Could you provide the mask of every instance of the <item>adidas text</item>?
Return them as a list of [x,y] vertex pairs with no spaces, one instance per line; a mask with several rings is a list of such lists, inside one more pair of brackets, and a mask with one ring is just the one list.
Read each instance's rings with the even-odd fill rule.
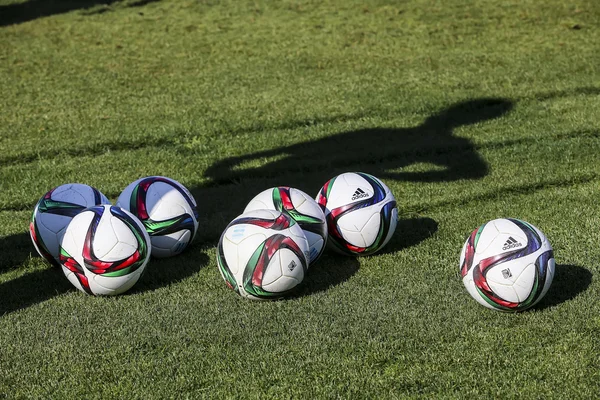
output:
[[358,189],[355,191],[351,200],[354,200],[352,201],[362,198],[370,196],[360,188],[356,188]]
[[507,241],[505,242],[503,247],[502,250],[507,250],[518,247],[521,247],[522,245],[521,243],[516,241],[513,237],[509,237]]

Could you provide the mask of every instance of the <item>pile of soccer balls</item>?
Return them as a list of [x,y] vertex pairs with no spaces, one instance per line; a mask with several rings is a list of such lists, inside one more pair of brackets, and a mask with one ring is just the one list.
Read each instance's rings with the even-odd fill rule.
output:
[[51,190],[41,198],[34,209],[29,231],[33,243],[39,254],[55,265],[59,265],[70,282],[81,291],[95,295],[114,295],[123,293],[131,288],[139,279],[147,265],[151,254],[156,257],[168,257],[181,253],[194,237],[198,227],[198,214],[195,200],[186,188],[176,181],[165,177],[153,176],[140,179],[127,186],[119,197],[114,207],[99,190],[84,184],[65,184]]
[[[326,182],[314,199],[301,190],[288,187],[276,187],[265,190],[254,197],[245,208],[223,231],[217,246],[217,265],[226,285],[242,297],[253,299],[273,299],[280,298],[294,291],[327,247],[343,254],[354,256],[375,254],[388,243],[395,231],[398,215],[396,200],[388,187],[376,177],[360,172],[340,174]],[[62,185],[45,194],[35,208],[30,226],[31,238],[38,252],[50,262],[60,266],[71,283],[81,291],[96,295],[120,294],[131,288],[143,273],[151,254],[156,257],[168,257],[181,253],[191,241],[198,228],[198,214],[195,200],[186,188],[172,179],[154,176],[140,179],[127,186],[114,207],[97,189],[81,184]],[[541,300],[547,292],[553,280],[555,263],[552,247],[542,232],[531,224],[515,219],[496,219],[483,224],[466,239],[460,258],[460,274],[469,294],[482,305],[495,310],[518,311],[529,308]]]
[[226,228],[219,241],[217,251],[217,263],[222,276],[228,286],[241,296],[253,299],[271,299],[281,297],[289,293],[302,282],[309,268],[318,260],[325,248],[326,243],[336,251],[349,255],[369,255],[375,253],[388,243],[396,228],[397,210],[395,198],[388,187],[376,177],[363,173],[354,172],[339,175],[326,182],[314,201],[310,196],[298,189],[286,187],[277,187],[265,190],[251,200],[241,215],[234,219]]

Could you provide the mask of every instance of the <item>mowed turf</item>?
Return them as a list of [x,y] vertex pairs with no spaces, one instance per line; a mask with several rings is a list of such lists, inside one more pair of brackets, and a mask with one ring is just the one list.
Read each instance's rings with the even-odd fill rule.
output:
[[[557,0],[340,1],[0,1],[0,398],[554,398],[558,399],[597,398],[600,394],[600,287],[595,278],[600,271],[599,223],[600,145],[600,5],[593,0],[570,3]],[[215,247],[221,232],[255,194],[274,185],[292,185],[314,196],[329,178],[346,171],[364,171],[380,177],[397,196],[400,218],[397,232],[382,253],[361,259],[326,253],[312,269],[294,297],[276,302],[248,302],[227,289],[216,267]],[[199,205],[201,228],[193,245],[177,258],[151,261],[141,281],[126,295],[108,298],[89,297],[73,288],[63,276],[37,256],[26,232],[31,212],[38,198],[52,187],[72,181],[94,185],[114,201],[127,183],[146,175],[168,175],[190,188]],[[459,254],[466,236],[483,222],[498,217],[521,218],[539,227],[553,244],[557,265],[555,280],[546,297],[531,310],[513,315],[484,309],[470,298],[457,275]]]

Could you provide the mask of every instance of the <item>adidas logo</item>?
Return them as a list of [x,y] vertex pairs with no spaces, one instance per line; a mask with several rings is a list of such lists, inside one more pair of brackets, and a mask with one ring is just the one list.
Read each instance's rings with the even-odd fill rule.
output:
[[507,250],[518,247],[522,246],[522,244],[513,238],[511,237],[510,236],[506,242],[505,242],[503,247],[502,250]]
[[360,188],[357,188],[353,195],[352,199],[350,200],[356,200],[362,198],[370,196]]

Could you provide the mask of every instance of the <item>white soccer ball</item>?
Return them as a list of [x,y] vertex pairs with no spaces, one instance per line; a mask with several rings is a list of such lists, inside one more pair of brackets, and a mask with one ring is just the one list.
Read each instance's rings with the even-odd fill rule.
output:
[[151,239],[152,247],[152,256],[161,258],[173,256],[182,252],[194,238],[198,228],[198,214],[196,201],[188,190],[180,183],[172,179],[159,176],[150,176],[138,180],[127,186],[119,196],[116,205],[134,214],[144,225]]
[[531,307],[543,298],[551,285],[555,270],[555,261],[552,248],[544,234],[531,224],[517,219],[495,219],[484,224],[473,231],[464,244],[460,258],[460,272],[464,285],[471,296],[479,303],[491,309],[503,311],[519,311]]
[[107,205],[101,205],[88,208],[84,210],[72,219],[67,228],[63,237],[60,250],[60,261],[63,271],[70,282],[79,290],[89,294],[98,295],[115,295],[123,293],[131,288],[138,280],[142,274],[150,258],[150,238],[141,222],[129,212],[118,207]]
[[245,208],[244,213],[255,210],[262,209],[267,209],[276,210],[285,213],[296,221],[300,226],[304,232],[309,244],[309,265],[314,263],[320,256],[324,250],[327,238],[327,227],[324,214],[316,201],[306,193],[298,189],[280,186],[268,189],[260,193],[251,200]]
[[234,219],[226,228],[220,238],[217,249],[217,262],[219,270],[228,287],[243,297],[253,299],[274,299],[286,295],[302,282],[308,267],[309,244],[300,226],[291,218],[285,214],[275,210],[255,210],[243,214]]
[[389,242],[395,231],[397,223],[398,213],[395,199],[389,188],[380,179],[365,173],[353,172],[339,175],[331,179],[323,186],[316,199],[325,214],[328,227],[328,242],[333,249],[343,254],[352,255],[370,255],[380,250]]
[[29,229],[31,239],[38,253],[52,264],[58,266],[59,250],[60,244],[66,228],[73,217],[86,208],[96,205],[110,203],[108,199],[98,190],[88,185],[76,183],[72,183],[59,186],[49,191],[39,200],[34,209]]

